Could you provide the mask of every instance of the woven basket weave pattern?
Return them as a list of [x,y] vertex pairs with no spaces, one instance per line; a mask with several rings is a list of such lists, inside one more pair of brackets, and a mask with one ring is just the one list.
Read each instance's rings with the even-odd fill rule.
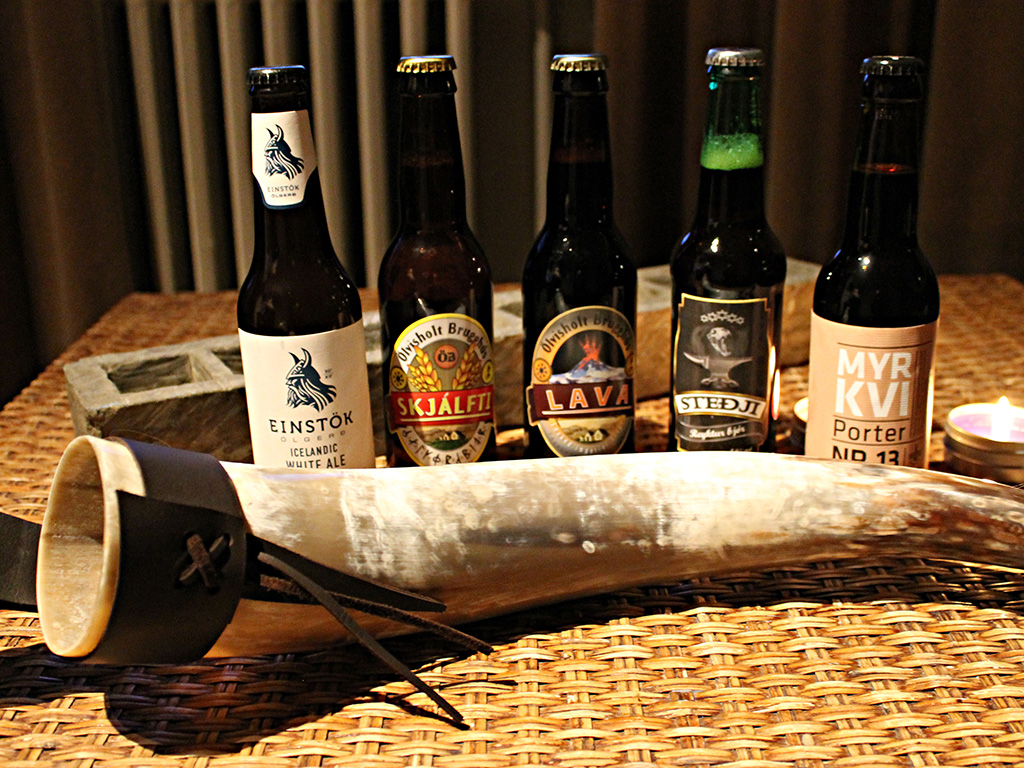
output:
[[[1024,765],[1024,578],[1006,571],[915,559],[874,558],[701,579],[575,601],[481,623],[469,629],[495,645],[492,655],[466,657],[432,639],[411,635],[388,644],[464,714],[467,730],[437,718],[432,702],[389,673],[358,646],[343,646],[315,653],[202,661],[191,665],[124,668],[82,665],[51,656],[42,645],[36,614],[0,610],[0,766],[48,762],[78,766],[451,766],[732,766],[736,768]],[[234,332],[233,294],[133,296],[119,304],[0,414],[0,512],[40,520],[57,459],[72,435],[60,367],[71,359]],[[954,405],[1006,395],[1024,401],[1024,287],[1006,277],[944,277],[936,386],[936,426]],[[640,404],[637,435],[643,450],[661,450],[667,443],[667,399]],[[795,400],[806,393],[806,367],[783,372],[783,434]],[[501,439],[504,455],[514,455],[518,431],[508,431]],[[941,428],[933,431],[933,460],[941,462]]]

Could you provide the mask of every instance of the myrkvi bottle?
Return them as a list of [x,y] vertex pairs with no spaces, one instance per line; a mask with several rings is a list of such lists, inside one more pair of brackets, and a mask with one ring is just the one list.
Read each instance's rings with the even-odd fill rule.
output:
[[375,463],[372,422],[361,307],[358,291],[333,251],[326,221],[316,154],[310,127],[308,78],[302,66],[251,68],[248,79],[252,104],[252,167],[254,180],[255,244],[252,265],[238,295],[237,315],[254,461],[260,465],[311,468],[373,467]]
[[808,422],[805,451],[809,456],[922,467],[927,465],[931,420],[934,356],[940,301],[937,279],[917,243],[918,171],[923,62],[909,56],[879,56],[865,59],[860,69],[863,76],[862,105],[855,160],[849,188],[847,216],[841,247],[820,272],[815,288],[811,324]]
[[555,56],[553,60],[555,103],[547,181],[547,217],[525,264],[522,282],[523,304],[525,401],[527,457],[569,456],[634,450],[634,378],[637,272],[612,217],[612,179],[607,107],[607,58],[601,54]]
[[389,466],[462,463],[494,458],[496,442],[494,412],[494,367],[492,359],[492,287],[489,264],[466,219],[465,184],[455,102],[454,60],[449,56],[403,57],[400,65],[399,228],[383,259],[378,277]]
[[672,310],[671,432],[678,450],[774,450],[775,444],[782,298],[786,271],[786,256],[765,218],[762,127],[759,101],[763,52],[748,48],[721,48],[708,51],[709,94],[696,213],[692,228],[675,248],[670,261],[674,298]]

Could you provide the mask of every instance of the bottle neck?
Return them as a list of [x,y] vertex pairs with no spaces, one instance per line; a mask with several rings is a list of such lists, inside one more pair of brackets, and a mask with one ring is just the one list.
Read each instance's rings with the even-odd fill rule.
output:
[[607,99],[603,92],[587,93],[560,93],[556,94],[547,181],[547,225],[609,224],[612,220],[612,177],[607,107]]
[[858,134],[858,144],[850,186],[847,217],[843,245],[844,249],[865,252],[888,246],[917,247],[918,176],[920,99],[903,97],[898,93],[874,90],[866,93]]
[[454,94],[426,93],[417,94],[403,93],[401,97],[401,114],[399,176],[399,213],[401,226],[420,228],[460,228],[466,224],[466,192]]
[[697,205],[696,226],[742,223],[763,223],[765,219],[762,128],[760,112],[760,77],[758,69],[749,67],[711,67],[708,106],[701,155],[701,169]]

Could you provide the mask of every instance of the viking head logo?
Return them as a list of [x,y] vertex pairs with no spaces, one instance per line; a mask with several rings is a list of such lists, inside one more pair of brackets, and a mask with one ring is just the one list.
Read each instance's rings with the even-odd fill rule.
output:
[[312,405],[318,412],[333,401],[336,393],[336,387],[321,381],[320,375],[317,370],[313,367],[310,354],[306,349],[302,349],[303,355],[301,359],[290,353],[295,363],[286,375],[287,397],[287,404],[294,409],[300,405]]
[[267,128],[270,137],[264,149],[265,161],[265,170],[267,175],[282,174],[288,179],[292,179],[301,172],[304,166],[304,161],[293,153],[285,139],[282,129],[278,124],[276,133]]

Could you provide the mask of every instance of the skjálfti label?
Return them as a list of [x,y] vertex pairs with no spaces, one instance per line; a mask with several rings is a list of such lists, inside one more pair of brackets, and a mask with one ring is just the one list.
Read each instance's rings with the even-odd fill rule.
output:
[[931,423],[935,341],[938,323],[899,328],[860,327],[833,322],[812,313],[811,329],[809,387],[809,408],[805,447],[807,456],[917,467],[927,467]]
[[494,372],[489,338],[483,326],[471,317],[458,314],[439,314],[426,317],[408,326],[395,341],[389,365],[388,427],[414,462],[423,466],[475,462],[480,458],[494,429]]
[[673,354],[672,391],[673,429],[678,450],[755,450],[766,441],[775,362],[772,313],[768,299],[722,300],[693,296],[683,293],[678,306],[678,322]]
[[270,113],[251,113],[252,155],[252,170],[261,190],[264,204],[269,208],[284,208],[295,207],[303,202],[308,179],[317,166],[317,159],[307,110]]
[[544,440],[557,456],[569,456],[619,452],[626,440],[634,420],[633,377],[635,338],[631,322],[617,310],[602,306],[586,306],[565,312],[552,319],[541,332],[533,352],[530,381],[526,391],[527,416],[530,424],[538,427]]
[[332,469],[375,466],[373,431],[362,319],[342,329],[301,336],[265,336],[239,331],[247,404],[255,464],[267,466],[316,469]]

